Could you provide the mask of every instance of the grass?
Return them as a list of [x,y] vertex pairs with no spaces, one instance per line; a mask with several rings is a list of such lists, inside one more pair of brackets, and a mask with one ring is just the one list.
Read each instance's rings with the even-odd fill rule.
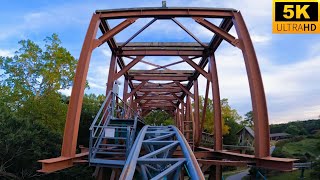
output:
[[229,171],[223,172],[223,176],[225,180],[226,178],[235,174],[237,174],[249,168],[247,167],[237,167],[237,169],[233,171]]
[[291,142],[287,143],[282,147],[282,151],[289,152],[287,153],[294,154],[303,154],[307,153],[307,152],[315,157],[316,157],[320,155],[320,149],[317,148],[317,143],[319,143],[319,139],[313,139],[307,138],[297,142]]
[[[282,173],[284,172],[282,172],[271,177],[268,177],[268,180],[298,180],[300,179],[301,171],[302,170],[295,170],[297,171],[289,172]],[[304,174],[305,180],[312,180],[312,177],[311,179],[310,174],[311,170],[305,170]]]

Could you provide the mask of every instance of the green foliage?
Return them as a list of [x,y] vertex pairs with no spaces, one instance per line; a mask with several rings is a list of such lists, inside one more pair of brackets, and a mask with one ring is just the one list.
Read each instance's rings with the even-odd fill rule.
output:
[[[299,131],[296,131],[294,132],[299,134],[294,134],[294,135],[298,135],[305,134],[307,135],[316,133],[318,129],[319,131],[320,129],[320,119],[316,120],[315,118],[314,120],[298,121],[291,122],[282,124],[276,124],[270,125],[270,133],[280,133],[285,132],[288,127],[292,125],[292,126],[298,127]],[[289,131],[291,129],[290,127]],[[295,127],[291,127],[293,128]]]
[[61,42],[56,34],[51,35],[53,36],[45,38],[45,48],[41,50],[41,47],[31,40],[23,40],[19,42],[20,49],[16,52],[14,57],[0,57],[2,63],[0,68],[4,71],[4,75],[0,82],[10,97],[10,101],[7,102],[13,110],[16,110],[23,105],[23,103],[33,98],[37,99],[40,96],[44,94],[57,93],[58,90],[67,88],[71,86],[76,65],[76,60],[65,48],[61,46]]
[[318,179],[316,178],[320,179],[320,155],[313,164],[313,166],[312,171],[310,175],[313,179]]
[[78,143],[79,145],[83,145],[86,147],[88,147],[89,141],[89,129],[91,125],[104,100],[105,100],[105,96],[103,95],[95,96],[97,95],[91,94],[88,95],[86,94],[83,99],[82,111],[81,113],[79,130],[78,137]]
[[0,177],[11,179],[17,178],[30,179],[34,177],[40,175],[36,173],[36,170],[40,168],[37,160],[51,157],[59,155],[59,151],[61,142],[61,137],[57,133],[53,132],[48,128],[38,123],[32,122],[28,119],[17,119],[11,116],[2,115],[0,121],[0,147],[2,147],[0,151]]
[[167,112],[160,110],[152,110],[144,119],[145,123],[147,124],[164,125],[172,125],[174,124],[174,120],[173,119]]
[[320,140],[319,138],[305,138],[301,136],[300,137],[296,137],[289,139],[280,141],[276,144],[276,148],[272,155],[272,156],[286,158],[295,158],[300,159],[300,163],[301,162],[309,161],[314,159],[318,156],[320,156],[320,148],[318,148],[318,144]]
[[[230,133],[230,126],[226,125],[228,124],[232,126],[235,126],[236,121],[242,120],[241,119],[241,117],[234,108],[233,110],[228,103],[228,99],[225,98],[221,100],[221,109],[222,117],[223,123],[222,121],[223,129],[223,135],[226,135]],[[210,133],[213,133],[214,125],[214,113],[213,102],[209,97],[207,106],[205,119],[204,126],[204,130]],[[202,115],[203,107],[204,97],[201,96],[200,99],[200,107],[199,105],[201,119],[202,119]]]
[[254,124],[253,119],[253,113],[254,112],[250,111],[246,113],[243,121],[241,121],[241,125],[244,126],[253,127],[253,122]]

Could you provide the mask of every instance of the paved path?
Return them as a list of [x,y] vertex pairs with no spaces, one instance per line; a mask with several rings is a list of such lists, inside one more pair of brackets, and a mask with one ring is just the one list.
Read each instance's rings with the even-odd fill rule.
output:
[[227,177],[226,180],[240,180],[245,176],[249,174],[249,169],[247,169],[237,174]]

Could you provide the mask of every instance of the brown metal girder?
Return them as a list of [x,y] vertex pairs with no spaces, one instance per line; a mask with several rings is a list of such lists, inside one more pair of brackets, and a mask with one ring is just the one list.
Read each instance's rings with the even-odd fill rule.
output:
[[122,43],[120,47],[124,47],[125,46],[133,39],[143,31],[157,20],[157,18],[155,18],[152,20],[144,26],[139,30],[125,42],[123,44]]
[[129,77],[129,79],[134,80],[144,81],[149,80],[167,81],[171,80],[176,81],[185,81],[189,80],[189,77],[177,77],[169,76],[163,77],[157,76],[159,77],[147,76],[133,76]]
[[142,88],[144,89],[140,89],[139,92],[150,92],[148,91],[155,92],[170,92],[174,93],[181,92],[181,89],[179,88],[174,89],[166,88],[150,88],[146,89],[148,88]]
[[138,103],[140,103],[141,100],[145,99],[146,95],[147,97],[150,92],[151,91],[149,91],[147,92],[145,92],[143,96],[137,98],[136,101]]
[[169,50],[160,49],[156,50],[126,50],[120,51],[116,54],[119,56],[201,56],[203,55],[203,51],[201,50]]
[[[145,47],[162,48],[197,48],[206,49],[204,48],[196,42],[131,42],[127,44],[125,48],[141,48]],[[121,42],[116,44],[118,46],[116,47],[121,46],[122,43]],[[206,42],[207,43],[202,43],[206,46],[208,46],[210,44]]]
[[51,173],[60,170],[68,168],[73,166],[74,164],[75,163],[87,156],[88,156],[88,152],[83,152],[78,154],[77,155],[76,153],[74,157],[64,157],[62,156],[54,158],[42,160],[37,161],[40,162],[42,165],[42,169],[37,171],[38,172],[47,173]]
[[182,99],[175,94],[176,93],[171,93],[184,107],[185,105],[185,104]]
[[237,39],[233,36],[227,32],[203,18],[197,17],[196,17],[192,19],[194,19],[194,20],[201,25],[214,33],[218,35],[222,38],[228,42],[232,45],[237,47],[240,48],[240,44],[238,39]]
[[158,68],[155,68],[148,71],[152,71],[160,69],[163,68],[163,69],[168,67],[171,66],[182,63],[183,62],[185,61],[178,61],[173,63],[172,63],[162,66]]
[[106,42],[107,41],[112,38],[118,33],[120,32],[127,27],[136,21],[139,18],[129,18],[125,20],[113,28],[106,32],[102,36],[95,40],[94,47],[94,48],[99,46]]
[[[215,34],[213,38],[211,40],[209,44],[209,48],[212,53],[214,53],[220,45],[223,39],[219,36]],[[219,27],[225,31],[227,31],[227,32],[232,28],[233,24],[232,18],[224,18],[220,24]],[[208,57],[207,55],[203,55],[198,65],[199,67],[203,68],[207,65],[208,61]],[[196,70],[192,76],[192,79],[195,79],[199,77],[200,73],[197,71]],[[187,86],[185,87],[188,89],[190,89],[193,85],[193,81],[189,81]],[[184,98],[186,94],[184,93],[182,96],[182,98]]]
[[197,71],[201,73],[206,79],[211,80],[211,78],[207,72],[201,68],[195,63],[186,56],[181,56],[181,58],[191,66]]
[[150,100],[148,99],[153,100],[176,100],[176,98],[172,96],[147,96],[143,98],[146,100]]
[[[142,63],[156,67],[161,68],[161,66],[157,64],[151,63],[143,60],[139,61]],[[164,68],[164,69],[169,70],[168,68]]]
[[252,164],[255,162],[253,161],[238,161],[222,160],[213,160],[201,159],[197,159],[197,160],[199,164],[212,165],[229,166],[236,166],[240,167],[243,166],[247,166],[248,164]]
[[207,45],[203,44],[197,37],[184,26],[177,20],[174,18],[172,18],[173,23],[174,22],[187,33],[196,41],[203,47],[207,47]]
[[115,79],[116,80],[123,75],[124,75],[125,72],[128,72],[128,70],[138,63],[138,62],[145,57],[142,56],[138,56],[126,66],[121,69],[117,74],[116,72]]
[[254,161],[256,166],[268,169],[271,169],[283,171],[292,171],[293,169],[293,162],[298,160],[296,159],[283,158],[269,157],[271,156],[261,158],[257,158],[253,155],[242,154],[224,151],[213,151],[214,156],[219,156],[222,158],[224,158],[232,160],[249,161]]
[[242,16],[240,12],[235,12],[233,21],[234,19],[235,28],[237,32],[239,38],[242,44],[242,53],[244,58],[250,90],[252,106],[253,114],[254,125],[255,139],[254,138],[255,144],[255,157],[266,157],[270,156],[270,149],[269,151],[270,143],[270,139],[269,122],[268,115],[267,106],[264,88],[260,70],[258,62],[251,38]]
[[61,153],[62,156],[67,157],[74,157],[76,152],[76,147],[78,135],[80,116],[81,114],[82,104],[86,80],[92,51],[93,41],[96,35],[98,27],[100,23],[99,15],[93,14],[92,18],[89,25],[85,38],[80,55],[78,63],[76,70],[75,77],[67,113],[64,132]]
[[167,74],[183,74],[192,75],[194,71],[192,70],[155,70],[151,71],[147,70],[129,70],[128,73],[129,75],[144,74],[155,74],[153,75],[160,74],[160,75]]
[[174,81],[184,92],[194,99],[194,95],[187,89],[185,89],[187,88],[183,86],[180,82],[176,81]]
[[132,89],[133,90],[129,93],[128,97],[130,97],[136,93],[140,88],[144,86],[145,83],[146,85],[147,81],[142,81],[136,88]]
[[97,10],[96,12],[98,15],[99,13],[102,18],[112,19],[116,19],[134,17],[139,17],[143,18],[152,17],[163,18],[167,19],[175,17],[191,17],[195,16],[211,18],[218,18],[231,17],[233,16],[232,12],[236,12],[236,10],[234,9],[211,8],[179,8],[167,7],[165,8],[127,8],[123,9],[105,10]]

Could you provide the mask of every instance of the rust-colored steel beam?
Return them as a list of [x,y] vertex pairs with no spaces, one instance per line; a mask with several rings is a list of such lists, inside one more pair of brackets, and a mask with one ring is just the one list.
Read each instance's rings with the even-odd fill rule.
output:
[[187,81],[189,77],[182,77],[166,76],[161,77],[151,76],[131,76],[133,77],[129,77],[131,78],[129,79],[142,81],[151,80],[166,81],[171,81],[169,80],[178,81]]
[[198,163],[202,164],[211,165],[229,166],[231,166],[245,167],[249,164],[254,164],[254,161],[238,161],[222,160],[212,160],[202,159],[198,159]]
[[176,61],[178,62],[171,63],[160,67],[149,70],[150,71],[161,69],[161,68],[164,69],[170,66],[171,66],[182,63],[183,62],[185,61]]
[[[161,68],[161,66],[156,64],[152,63],[142,60],[139,62],[141,62],[145,64],[146,64],[159,68]],[[170,69],[167,68],[162,68],[168,70]]]
[[78,63],[76,70],[74,82],[71,95],[70,100],[68,107],[68,111],[66,119],[65,127],[62,146],[61,156],[66,157],[75,157],[77,140],[78,134],[80,117],[81,113],[84,91],[86,84],[86,79],[88,71],[89,65],[90,60],[93,47],[94,41],[100,21],[99,15],[94,14],[92,17],[82,48]]
[[71,167],[76,163],[82,161],[82,159],[88,156],[88,152],[83,152],[78,154],[77,155],[76,153],[74,157],[65,157],[61,156],[56,158],[47,159],[43,160],[39,160],[38,162],[42,163],[42,169],[37,171],[39,172],[46,173],[50,173],[64,169]]
[[133,39],[143,31],[157,20],[157,18],[155,18],[152,20],[138,31],[125,42],[120,46],[123,47],[125,46]]
[[139,18],[128,18],[112,29],[111,29],[104,34],[102,36],[95,40],[94,47],[94,48],[99,46],[106,42],[107,41],[112,38],[121,31],[136,21]]
[[130,69],[135,65],[142,59],[143,59],[143,56],[138,56],[126,66],[122,68],[119,72],[115,74],[115,80],[117,79],[126,73]]
[[215,58],[214,55],[211,55],[209,59],[210,62],[209,62],[212,86],[213,108],[214,106],[214,136],[215,140],[214,148],[217,152],[218,151],[222,150],[222,117],[221,112],[220,95],[218,79],[218,75],[217,71]]
[[199,121],[200,117],[199,110],[199,96],[198,81],[196,78],[194,81],[194,125],[193,129],[195,130],[194,139],[195,146],[198,146],[200,142],[200,141],[199,137],[202,136],[199,134],[203,133],[199,131],[200,124]]
[[238,39],[237,39],[230,34],[226,31],[225,31],[217,26],[213,24],[207,20],[206,19],[197,17],[198,18],[193,18],[196,22],[200,24],[209,30],[213,32],[221,37],[228,42],[234,46],[235,46],[239,47],[239,43]]
[[[204,102],[202,103],[204,103],[202,111],[201,121],[200,132],[203,132],[203,129],[206,117],[206,114],[208,102],[209,89],[210,85],[210,81],[208,79],[207,81],[205,95]],[[200,133],[200,140],[202,137],[202,133]],[[209,73],[210,75],[210,70]]]
[[247,28],[240,12],[236,12],[238,13],[234,13],[234,22],[238,36],[241,41],[242,51],[244,59],[248,77],[252,103],[253,115],[254,122],[255,142],[255,157],[265,157],[270,156],[270,142],[269,133],[270,135],[266,100],[261,74],[254,48]]
[[186,86],[185,88],[180,82],[177,81],[174,81],[183,91],[191,97],[194,98],[194,96],[187,88],[186,90]]
[[132,96],[142,87],[147,83],[147,81],[143,81],[135,88],[131,90],[133,91],[130,92],[128,96]]
[[169,50],[162,49],[154,50],[156,49],[151,50],[146,49],[142,50],[123,50],[122,52],[118,52],[117,56],[199,56],[203,55],[203,51],[201,50],[173,50],[167,49]]
[[176,8],[168,7],[166,8],[127,8],[123,9],[107,10],[97,10],[96,13],[101,15],[102,18],[111,19],[119,19],[124,18],[139,17],[143,18],[152,17],[164,18],[169,19],[175,17],[195,17],[218,18],[231,17],[233,16],[232,12],[236,12],[236,10],[234,9],[216,8]]
[[176,93],[181,92],[181,89],[179,88],[146,88],[144,87],[142,88],[138,91],[143,92],[150,92],[148,91],[153,92],[169,92]]
[[202,46],[205,47],[207,47],[207,45],[203,44],[197,37],[184,26],[177,20],[174,18],[172,18],[173,23],[174,22],[180,27],[187,33],[195,40]]
[[150,99],[151,100],[176,100],[176,98],[172,96],[163,96],[157,95],[159,96],[147,96],[143,99],[148,100]]
[[201,68],[195,63],[187,57],[185,56],[181,56],[181,58],[191,66],[197,71],[203,75],[206,79],[211,80],[211,78],[206,71]]

